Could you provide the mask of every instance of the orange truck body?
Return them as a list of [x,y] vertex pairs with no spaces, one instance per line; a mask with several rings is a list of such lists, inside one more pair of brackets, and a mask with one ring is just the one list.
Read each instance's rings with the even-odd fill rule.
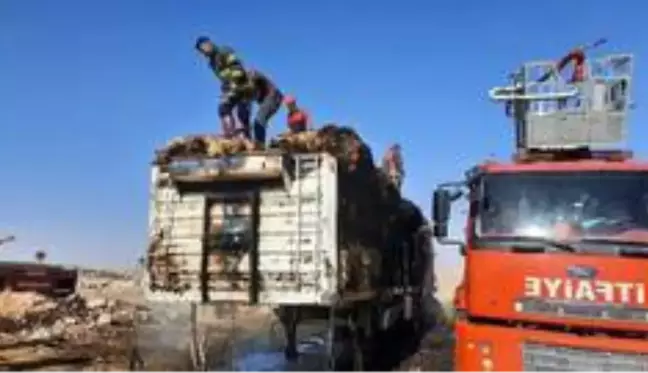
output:
[[[521,253],[483,246],[476,251],[471,245],[475,222],[469,213],[466,235],[464,278],[456,290],[455,303],[457,309],[455,370],[466,371],[586,370],[648,370],[648,255],[642,258],[608,254],[559,252]],[[485,175],[504,173],[565,173],[590,171],[648,173],[648,164],[630,160],[597,160],[588,159],[558,162],[542,161],[523,163],[485,163],[477,168]],[[568,275],[568,269],[573,266],[582,266],[595,269],[595,277],[584,279]],[[527,313],[522,302],[529,297],[547,301],[543,308]],[[648,249],[648,238],[640,234],[633,237],[633,242],[645,242]]]

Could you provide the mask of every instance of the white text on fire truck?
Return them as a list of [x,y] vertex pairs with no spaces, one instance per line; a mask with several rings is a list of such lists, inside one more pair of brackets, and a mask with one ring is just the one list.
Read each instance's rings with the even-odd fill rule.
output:
[[526,276],[524,286],[524,295],[527,297],[559,299],[598,302],[630,304],[645,305],[645,287],[644,283],[617,282],[597,280],[574,279],[564,278],[545,278],[530,276]]

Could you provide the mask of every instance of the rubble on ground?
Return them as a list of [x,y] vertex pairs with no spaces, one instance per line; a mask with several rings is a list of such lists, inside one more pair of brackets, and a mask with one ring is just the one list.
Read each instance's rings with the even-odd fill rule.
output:
[[[188,357],[186,349],[190,334],[189,305],[183,304],[173,307],[162,304],[146,304],[137,286],[135,274],[81,270],[77,293],[64,298],[55,298],[32,292],[0,292],[0,371],[33,370],[61,370],[84,371],[111,370],[130,370],[132,363],[137,360],[135,345],[142,342],[157,350],[152,354],[144,354],[146,368],[187,370]],[[212,330],[210,345],[219,346],[232,339],[232,332],[241,335],[255,331],[268,321],[268,311],[257,307],[249,308],[241,307],[217,312],[209,307],[201,307],[200,318],[202,327]],[[142,329],[142,325],[149,325],[153,328]],[[169,343],[171,350],[164,348]]]
[[[0,371],[4,368],[11,370],[30,370],[62,368],[76,370],[128,370],[129,357],[133,335],[133,316],[138,310],[138,306],[130,302],[88,288],[63,298],[55,298],[32,292],[19,292],[5,291],[0,294]],[[104,289],[114,280],[109,278],[102,281],[107,283]]]

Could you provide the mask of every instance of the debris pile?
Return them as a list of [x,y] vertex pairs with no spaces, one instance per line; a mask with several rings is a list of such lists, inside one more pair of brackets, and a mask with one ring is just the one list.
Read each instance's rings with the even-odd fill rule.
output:
[[60,367],[66,367],[73,370],[98,368],[102,370],[115,368],[121,370],[127,369],[129,350],[132,342],[133,318],[137,307],[121,300],[100,297],[84,296],[76,293],[64,298],[55,298],[32,292],[15,292],[5,291],[0,294],[0,367],[9,367],[13,370]]

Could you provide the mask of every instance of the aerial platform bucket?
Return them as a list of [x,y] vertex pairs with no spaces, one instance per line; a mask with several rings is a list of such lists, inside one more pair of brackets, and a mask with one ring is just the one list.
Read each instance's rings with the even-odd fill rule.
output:
[[525,62],[518,71],[511,75],[511,85],[504,87],[495,87],[488,92],[492,100],[506,103],[508,115],[513,118],[516,128],[517,149],[568,149],[607,146],[625,141],[626,135],[626,120],[629,109],[633,62],[633,56],[626,54],[616,54],[586,60],[582,78],[577,80],[563,78],[554,61]]

